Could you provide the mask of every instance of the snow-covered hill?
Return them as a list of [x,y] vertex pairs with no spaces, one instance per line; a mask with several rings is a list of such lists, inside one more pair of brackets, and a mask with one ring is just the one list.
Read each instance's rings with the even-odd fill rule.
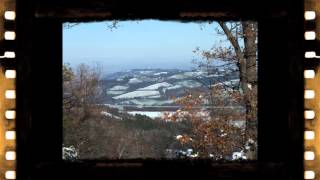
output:
[[131,99],[144,97],[145,98],[159,98],[160,96],[160,95],[159,91],[152,90],[154,91],[148,90],[138,90],[136,91],[135,91],[127,93],[117,96],[113,97],[113,99]]
[[140,90],[156,90],[162,87],[168,87],[173,86],[173,85],[166,82],[161,82],[163,83],[158,83],[142,88],[137,89]]
[[222,75],[225,73],[218,70],[210,75],[204,71],[198,70],[194,71],[190,70],[172,69],[132,69],[122,72],[117,72],[105,78],[104,82],[104,86],[106,94],[105,103],[117,105],[146,106],[162,106],[174,105],[173,97],[177,98],[184,96],[187,91],[205,91],[210,83],[213,85],[218,84],[216,85],[225,84],[229,86],[232,85],[237,85],[239,80],[234,78],[238,77],[237,73],[232,73],[227,76]]

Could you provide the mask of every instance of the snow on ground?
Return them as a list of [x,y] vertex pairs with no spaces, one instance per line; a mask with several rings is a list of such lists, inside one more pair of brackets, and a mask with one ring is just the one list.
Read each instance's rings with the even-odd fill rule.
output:
[[184,75],[190,77],[195,77],[205,74],[205,72],[201,71],[193,71],[189,72],[185,72]]
[[110,95],[118,95],[123,94],[127,91],[107,91],[107,94]]
[[143,71],[139,71],[140,74],[148,74],[153,73],[153,71],[147,70]]
[[131,84],[139,83],[144,82],[138,78],[132,78],[127,82]]
[[[159,117],[163,117],[163,113],[165,112],[159,111],[128,111],[127,113],[134,115],[138,114],[143,115],[145,115],[153,119]],[[173,112],[167,112],[170,113],[175,113]]]
[[173,100],[162,100],[146,99],[134,99],[127,102],[130,104],[132,104],[130,103],[142,106],[159,106],[173,103]]
[[200,87],[201,85],[202,84],[193,80],[186,80],[184,81],[180,81],[175,84],[178,85],[189,88]]
[[238,152],[233,152],[232,156],[232,160],[236,160],[240,159],[244,160],[247,159],[247,158],[244,152],[242,151]]
[[152,99],[161,98],[161,95],[155,95],[151,96],[145,97],[148,98]]
[[229,86],[233,86],[238,85],[240,80],[238,79],[233,79],[231,80],[230,80],[218,83],[217,83],[212,86],[222,85]]
[[72,145],[68,147],[63,147],[62,150],[62,157],[64,160],[68,160],[72,161],[77,159],[78,157],[78,153],[77,149],[73,146]]
[[190,77],[195,77],[200,76],[205,74],[205,72],[201,71],[191,71],[189,72],[185,72],[180,74],[176,74],[169,77],[169,79],[184,79]]
[[245,120],[231,120],[230,119],[229,124],[239,128],[245,128],[246,122]]
[[109,104],[103,104],[101,105],[108,106],[109,107],[119,109],[117,110],[123,111],[124,110],[123,106],[119,105]]
[[166,82],[161,82],[163,83],[158,83],[142,88],[137,89],[140,90],[156,90],[162,87],[169,87],[173,85]]
[[150,111],[129,111],[128,113],[132,115],[140,114],[141,115],[145,115],[149,117],[154,119],[155,118],[160,117],[162,116],[162,112]]
[[168,90],[170,90],[182,88],[182,86],[180,85],[174,85],[174,86],[163,88],[162,91],[164,93]]
[[126,86],[116,85],[117,86],[113,86],[113,87],[109,89],[111,91],[115,91],[126,90],[130,87]]
[[208,77],[221,77],[226,75],[220,74],[212,74],[207,76]]
[[152,74],[156,76],[164,74],[168,74],[168,72],[160,72]]
[[121,117],[117,116],[105,111],[102,111],[101,114],[103,115],[117,119],[123,119]]
[[187,77],[183,74],[175,74],[177,75],[173,75],[169,77],[167,78],[169,79],[184,79]]
[[148,98],[148,96],[160,96],[160,95],[159,91],[154,91],[156,90],[150,91],[137,90],[137,91],[130,92],[117,96],[113,97],[113,99],[130,99],[144,97],[144,98]]

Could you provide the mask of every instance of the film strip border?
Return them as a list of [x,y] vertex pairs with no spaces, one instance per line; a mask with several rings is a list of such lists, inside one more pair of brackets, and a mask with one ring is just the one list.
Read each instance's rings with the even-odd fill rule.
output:
[[305,41],[304,44],[305,49],[304,60],[305,64],[304,75],[305,82],[304,97],[304,108],[305,106],[304,115],[305,122],[304,141],[304,179],[315,179],[320,180],[320,122],[320,87],[318,83],[320,80],[320,58],[319,54],[320,30],[319,28],[320,24],[320,0],[305,0],[305,5],[304,20],[305,28],[304,37]]
[[16,74],[15,64],[16,60],[15,48],[16,44],[16,20],[16,4],[15,0],[2,0],[0,3],[0,69],[0,180],[12,179],[16,179],[16,133],[15,129],[16,123],[16,90],[15,86]]

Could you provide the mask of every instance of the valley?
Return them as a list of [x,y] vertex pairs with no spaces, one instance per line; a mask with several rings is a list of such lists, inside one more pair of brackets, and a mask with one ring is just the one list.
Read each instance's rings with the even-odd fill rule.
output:
[[[231,87],[235,87],[238,86],[239,81],[237,72],[233,72],[231,68],[229,74],[224,67],[224,69],[218,69],[218,67],[214,73],[209,73],[204,71],[198,70],[163,69],[133,69],[123,72],[119,72],[111,74],[105,77],[103,81],[104,97],[102,104],[133,114],[141,114],[146,115],[152,118],[160,116],[162,111],[175,111],[179,109],[180,105],[176,104],[175,100],[188,94],[194,92],[200,92],[207,93],[212,86],[219,84],[224,84]],[[241,109],[243,107],[234,107],[230,105],[231,109],[237,108]],[[225,107],[213,107],[216,108],[227,108]],[[194,108],[204,108],[202,106]]]

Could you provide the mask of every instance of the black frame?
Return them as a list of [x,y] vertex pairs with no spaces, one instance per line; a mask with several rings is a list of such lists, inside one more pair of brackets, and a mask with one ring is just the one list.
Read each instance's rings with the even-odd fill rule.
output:
[[[17,0],[17,82],[17,179],[137,179],[303,179],[303,132],[304,128],[303,109],[303,87],[304,83],[303,74],[303,0],[266,0],[262,1],[246,0],[173,0],[169,2],[160,0],[150,1],[137,0],[133,1],[117,0],[44,0],[40,1],[24,0]],[[122,161],[88,161],[81,163],[70,163],[62,161],[62,23],[66,21],[80,22],[85,21],[115,19],[144,19],[153,18],[164,20],[172,20],[189,21],[202,19],[229,20],[258,20],[259,57],[258,88],[258,160],[246,162],[214,162],[207,160],[200,160]]]

